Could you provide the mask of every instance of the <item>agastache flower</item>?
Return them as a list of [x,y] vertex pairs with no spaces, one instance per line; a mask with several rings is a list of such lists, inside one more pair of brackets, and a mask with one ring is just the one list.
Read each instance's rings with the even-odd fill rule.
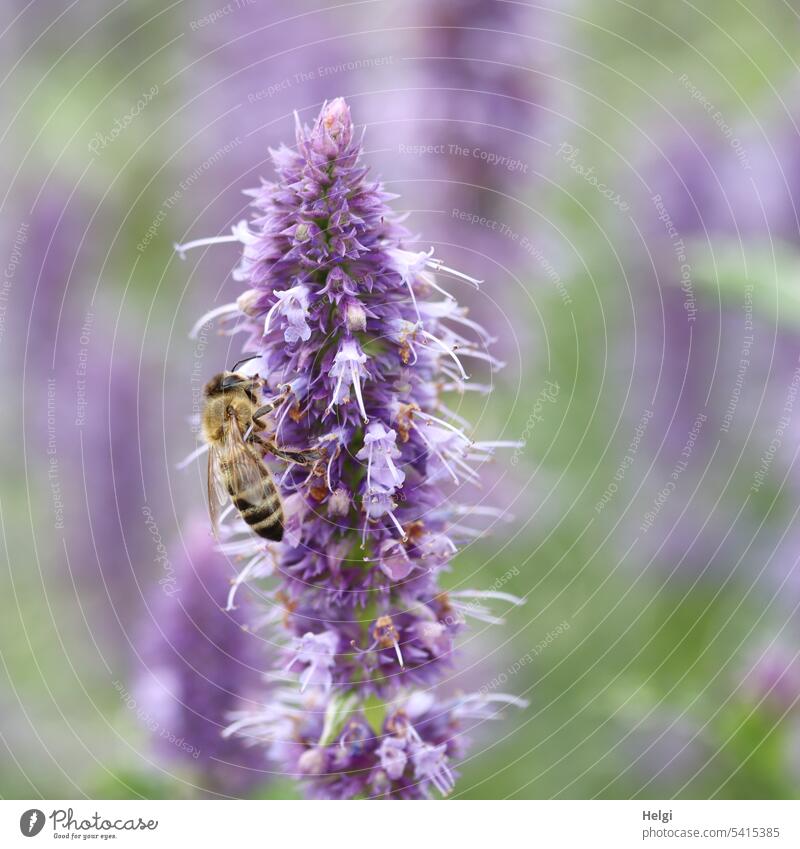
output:
[[[264,396],[278,399],[267,424],[277,443],[310,456],[307,462],[275,461],[276,480],[284,495],[285,537],[277,547],[255,539],[235,520],[222,524],[223,550],[244,562],[233,592],[248,580],[271,575],[273,586],[261,593],[272,605],[267,616],[286,655],[282,673],[290,679],[301,702],[282,694],[266,714],[239,718],[231,730],[272,740],[272,755],[314,795],[336,798],[383,796],[415,798],[452,791],[459,747],[453,740],[455,702],[433,718],[418,721],[408,710],[425,695],[413,688],[435,686],[457,658],[455,642],[472,607],[483,621],[502,621],[474,598],[514,605],[521,601],[508,593],[447,596],[437,584],[460,543],[481,533],[464,526],[465,511],[450,503],[441,485],[478,483],[477,469],[499,447],[515,443],[475,441],[465,430],[469,425],[449,410],[441,396],[443,385],[462,391],[470,379],[464,361],[487,373],[500,365],[487,350],[490,337],[459,308],[449,288],[479,282],[446,266],[429,251],[408,250],[409,236],[385,203],[391,198],[360,163],[360,142],[343,99],[325,104],[313,128],[297,126],[297,146],[272,152],[277,181],[250,192],[256,212],[250,223],[233,228],[244,250],[236,276],[249,287],[236,303],[213,311],[231,330],[247,334],[244,350],[257,352],[247,369],[265,379]],[[376,702],[385,716],[384,728],[375,724]]]
[[269,756],[273,762],[283,763],[287,773],[304,778],[309,796],[327,799],[370,798],[420,799],[429,797],[434,789],[445,796],[454,790],[457,772],[454,764],[465,752],[469,736],[481,730],[486,722],[502,719],[504,707],[526,708],[527,702],[509,694],[497,693],[489,695],[475,693],[438,700],[430,692],[418,692],[366,714],[354,695],[334,695],[324,701],[311,692],[299,700],[290,692],[276,691],[270,705],[259,712],[238,715],[229,732],[243,734],[252,742],[262,740],[269,745]]
[[269,330],[270,321],[276,313],[286,320],[284,338],[287,343],[292,343],[300,340],[307,341],[311,335],[311,329],[307,323],[308,313],[308,299],[309,293],[306,286],[301,284],[284,291],[276,291],[275,294],[278,300],[268,313],[265,320],[264,332],[265,336]]
[[357,342],[351,339],[345,339],[338,351],[328,372],[329,378],[336,381],[332,394],[331,401],[325,412],[329,414],[335,405],[346,404],[351,400],[350,393],[351,387],[355,393],[359,411],[365,422],[369,421],[364,405],[361,382],[368,377],[368,372],[364,367],[367,357],[360,349]]
[[305,690],[310,683],[321,687],[325,690],[329,690],[332,682],[331,668],[335,661],[335,654],[339,641],[338,634],[334,631],[326,631],[318,635],[308,632],[295,642],[295,653],[289,664],[289,670],[297,663],[304,668],[301,678],[301,691]]
[[365,493],[367,501],[367,510],[382,497],[388,500],[402,485],[405,479],[405,474],[395,466],[394,460],[401,456],[401,452],[396,446],[396,433],[392,430],[387,431],[383,424],[377,422],[368,425],[364,438],[364,447],[356,454],[356,458],[367,462],[366,485]]

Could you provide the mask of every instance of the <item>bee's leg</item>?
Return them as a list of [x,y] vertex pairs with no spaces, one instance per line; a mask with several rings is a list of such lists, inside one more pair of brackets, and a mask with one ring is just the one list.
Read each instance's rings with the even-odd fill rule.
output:
[[290,388],[289,384],[283,384],[280,388],[279,393],[271,398],[255,411],[252,416],[252,429],[263,430],[266,426],[261,420],[262,417],[270,414],[285,402],[289,396],[290,392]]
[[281,459],[303,466],[309,466],[316,462],[318,458],[318,453],[311,451],[304,452],[279,449],[273,445],[269,445],[268,449],[272,454]]
[[274,406],[270,404],[266,404],[254,411],[251,417],[251,422],[244,435],[244,440],[256,440],[255,431],[263,431],[266,427],[266,423],[261,420],[261,417],[267,415],[273,411]]
[[258,408],[252,415],[252,423],[251,427],[256,430],[263,430],[265,427],[265,423],[261,421],[261,418],[271,413],[275,408],[274,404],[268,403]]
[[284,403],[288,397],[289,393],[289,385],[283,385],[280,392],[268,400],[259,408],[254,412],[252,417],[254,421],[272,412]]

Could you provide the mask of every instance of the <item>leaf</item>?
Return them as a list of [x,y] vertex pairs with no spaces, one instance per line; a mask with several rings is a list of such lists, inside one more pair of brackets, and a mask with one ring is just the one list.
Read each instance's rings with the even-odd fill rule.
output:
[[373,694],[367,697],[363,706],[363,711],[368,723],[376,735],[381,735],[386,714],[386,704]]
[[329,746],[339,735],[348,717],[354,710],[357,698],[352,692],[345,694],[336,694],[332,696],[326,708],[323,728],[319,741],[319,746]]

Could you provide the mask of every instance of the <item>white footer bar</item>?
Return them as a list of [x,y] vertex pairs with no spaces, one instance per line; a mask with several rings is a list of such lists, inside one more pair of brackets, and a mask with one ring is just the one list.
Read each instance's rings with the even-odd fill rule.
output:
[[220,845],[221,849],[280,847],[303,849],[414,849],[425,846],[452,846],[461,849],[503,849],[507,847],[622,847],[645,846],[718,847],[800,847],[800,804],[795,801],[484,801],[393,802],[199,801],[5,801],[0,801],[0,843],[1,847],[77,844],[166,847]]

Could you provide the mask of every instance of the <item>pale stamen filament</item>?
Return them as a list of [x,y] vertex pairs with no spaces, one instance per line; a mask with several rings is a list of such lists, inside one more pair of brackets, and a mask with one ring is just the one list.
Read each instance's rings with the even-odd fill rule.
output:
[[501,519],[506,519],[508,515],[505,511],[488,506],[469,506],[461,505],[454,508],[454,512],[462,516],[468,515],[485,516]]
[[459,484],[461,480],[441,453],[424,434],[423,430],[415,425],[412,425],[430,451],[437,456],[451,476],[455,484]]
[[468,420],[459,414],[451,410],[444,404],[439,402],[437,409],[449,418],[452,419],[464,428],[468,428],[471,426]]
[[232,584],[228,594],[226,606],[226,611],[231,611],[235,610],[235,596],[241,584],[247,581],[262,559],[260,553],[249,560],[244,568],[240,570]]
[[337,381],[333,394],[332,401],[326,409],[325,414],[329,413],[333,408],[336,402],[335,399],[339,397],[339,393],[342,385],[343,379],[343,370],[339,375]]
[[185,255],[187,251],[200,247],[228,243],[241,243],[241,238],[236,232],[236,227],[231,234],[232,235],[202,238],[181,244],[175,243],[173,247],[181,259],[185,259]]
[[272,317],[276,311],[281,307],[282,301],[279,299],[270,309],[267,314],[264,321],[264,329],[262,335],[266,336],[269,331],[269,327]]
[[400,535],[403,542],[407,541],[408,537],[397,519],[391,510],[386,513],[395,526],[397,530]]
[[241,311],[236,303],[231,303],[222,305],[207,312],[194,324],[189,333],[189,338],[195,339],[204,325],[222,316],[230,314],[237,314]]
[[466,384],[459,380],[456,375],[448,375],[458,382],[443,384],[440,389],[445,392],[455,392],[462,393],[466,391],[470,391],[482,394],[487,394],[492,391],[492,387],[485,384],[470,383]]
[[391,456],[390,449],[386,449],[386,461],[387,465],[393,477],[396,484],[400,484],[400,474],[395,465]]
[[525,443],[523,441],[513,440],[497,440],[493,441],[480,441],[474,443],[474,447],[482,450],[486,450],[496,448],[517,448],[524,447]]
[[451,459],[463,472],[470,482],[481,488],[480,482],[480,478],[473,468],[471,468],[463,458],[454,453],[451,453]]
[[479,324],[469,319],[462,315],[457,313],[447,316],[447,319],[461,324],[471,329],[480,336],[484,343],[488,344],[492,344],[496,342],[497,338],[492,336]]
[[433,275],[425,273],[421,273],[420,276],[426,284],[430,286],[450,300],[454,302],[456,301],[455,297],[437,284]]
[[493,590],[461,590],[449,593],[449,598],[469,598],[492,599],[506,601],[516,606],[520,606],[526,604],[524,599],[509,593]]
[[505,367],[505,363],[480,350],[470,347],[466,347],[459,349],[462,356],[471,357],[475,359],[479,359],[488,362],[494,370],[499,370]]
[[331,475],[332,465],[334,461],[336,456],[336,452],[332,452],[329,460],[326,467],[326,481],[328,490],[332,493],[333,489],[331,479]]
[[437,344],[451,357],[458,367],[463,380],[468,380],[469,378],[455,352],[443,342],[435,336],[424,329],[420,329],[420,333],[426,338],[430,339]]
[[464,440],[468,444],[474,444],[471,439],[464,434],[460,429],[440,418],[420,410],[417,410],[415,414],[424,420],[434,422],[445,428],[450,430]]
[[415,295],[413,291],[413,286],[411,280],[407,275],[403,275],[403,279],[409,291],[412,302],[414,306],[418,321],[422,321],[417,301]]
[[357,364],[352,360],[350,364],[351,370],[352,380],[356,395],[359,408],[364,422],[367,423],[369,419],[366,413],[361,388],[360,379],[357,368]]
[[444,265],[440,260],[430,257],[426,264],[433,270],[437,272],[442,272],[470,283],[478,290],[483,281],[477,279]]

